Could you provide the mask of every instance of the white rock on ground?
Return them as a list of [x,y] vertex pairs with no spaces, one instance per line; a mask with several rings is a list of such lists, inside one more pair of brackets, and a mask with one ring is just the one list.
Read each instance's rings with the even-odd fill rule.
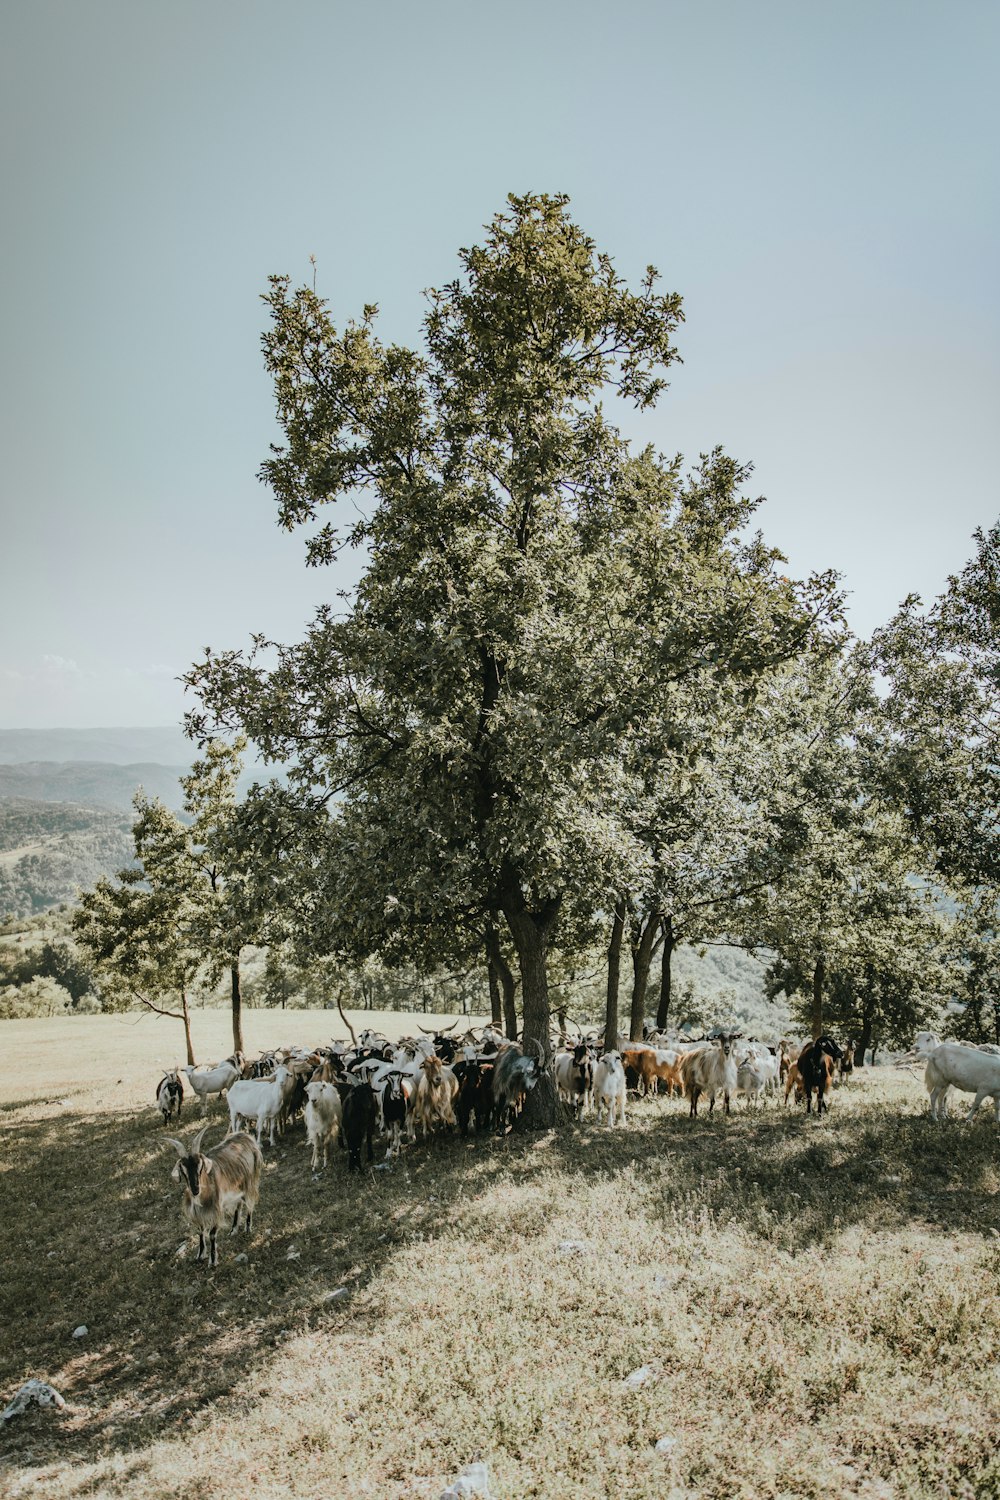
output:
[[38,1379],[31,1379],[21,1386],[5,1409],[0,1414],[0,1422],[5,1422],[17,1415],[23,1413],[32,1402],[44,1407],[53,1406],[61,1408],[66,1405],[64,1398],[50,1385]]
[[464,1500],[464,1497],[481,1497],[481,1500],[492,1500],[489,1489],[488,1463],[480,1461],[467,1465],[447,1489],[442,1492],[439,1500]]

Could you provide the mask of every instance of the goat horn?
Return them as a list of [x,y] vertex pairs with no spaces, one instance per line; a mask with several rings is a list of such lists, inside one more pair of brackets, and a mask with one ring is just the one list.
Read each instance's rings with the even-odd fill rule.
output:
[[161,1143],[172,1145],[176,1150],[179,1158],[183,1158],[188,1154],[187,1149],[182,1142],[175,1138],[163,1137]]
[[190,1155],[196,1155],[200,1154],[203,1139],[209,1127],[207,1123],[201,1129],[191,1143]]

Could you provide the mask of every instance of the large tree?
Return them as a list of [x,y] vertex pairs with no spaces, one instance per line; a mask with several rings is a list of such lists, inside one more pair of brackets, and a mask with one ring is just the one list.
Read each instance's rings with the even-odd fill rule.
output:
[[[614,905],[641,853],[628,817],[630,742],[642,735],[649,753],[682,768],[694,755],[707,717],[801,650],[832,604],[830,577],[795,586],[779,570],[779,556],[744,530],[755,504],[743,493],[748,471],[717,450],[685,477],[680,461],[632,451],[606,413],[609,397],[649,408],[663,390],[681,310],[679,297],[658,293],[652,268],[633,293],[570,217],[565,197],[514,197],[488,228],[484,244],[461,252],[461,275],[430,295],[423,353],[379,342],[373,307],[340,332],[315,291],[275,278],[267,299],[273,323],[263,342],[285,440],[262,469],[278,500],[282,526],[309,525],[309,560],[327,563],[349,542],[367,547],[368,567],[353,599],[320,611],[301,644],[285,648],[259,639],[251,652],[211,653],[188,677],[205,706],[189,720],[195,734],[242,728],[268,757],[294,763],[289,782],[305,808],[330,808],[320,917],[327,941],[445,951],[503,919],[520,968],[525,1043],[549,1051],[548,953],[561,924]],[[352,521],[321,520],[320,509],[353,497]],[[289,837],[318,825],[289,813]]]

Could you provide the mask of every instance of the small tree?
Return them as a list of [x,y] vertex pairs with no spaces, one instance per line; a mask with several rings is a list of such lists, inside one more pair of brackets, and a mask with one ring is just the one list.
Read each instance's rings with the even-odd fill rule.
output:
[[184,792],[184,807],[191,820],[186,836],[191,875],[203,888],[194,895],[194,939],[213,983],[228,971],[230,982],[233,1043],[236,1052],[245,1051],[242,1020],[241,956],[248,946],[266,941],[269,925],[277,927],[277,879],[268,860],[267,821],[261,818],[259,801],[238,801],[237,790],[246,740],[239,736],[232,745],[218,739],[208,744],[203,755],[181,781]]
[[183,1022],[188,1064],[195,1064],[188,996],[204,961],[199,936],[203,892],[192,860],[189,831],[159,800],[148,800],[140,790],[133,801],[136,815],[133,827],[136,865],[120,871],[115,881],[105,878],[83,894],[72,922],[76,939],[94,962],[108,1008],[136,1001],[156,1014],[174,1017]]

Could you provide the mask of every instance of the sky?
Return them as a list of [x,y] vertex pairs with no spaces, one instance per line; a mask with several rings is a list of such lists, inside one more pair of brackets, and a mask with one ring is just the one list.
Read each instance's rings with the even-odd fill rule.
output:
[[277,530],[274,499],[255,476],[278,432],[260,347],[268,275],[315,282],[340,324],[374,301],[385,340],[418,343],[426,289],[454,278],[459,247],[474,244],[509,192],[568,192],[575,217],[633,285],[650,262],[686,307],[670,389],[654,412],[628,418],[628,436],[690,459],[718,444],[753,466],[761,529],[798,575],[833,567],[843,575],[854,631],[868,636],[912,590],[930,599],[972,553],[971,533],[1000,513],[993,444],[1000,404],[1000,198],[998,182],[1000,8],[991,0],[683,0],[509,0],[502,6],[435,0],[346,4],[331,0],[5,0],[0,85],[4,235],[0,353],[0,728],[176,724],[188,703],[176,679],[205,650],[247,645],[251,632],[296,641],[317,605],[351,586],[360,563],[306,570],[302,537]]

